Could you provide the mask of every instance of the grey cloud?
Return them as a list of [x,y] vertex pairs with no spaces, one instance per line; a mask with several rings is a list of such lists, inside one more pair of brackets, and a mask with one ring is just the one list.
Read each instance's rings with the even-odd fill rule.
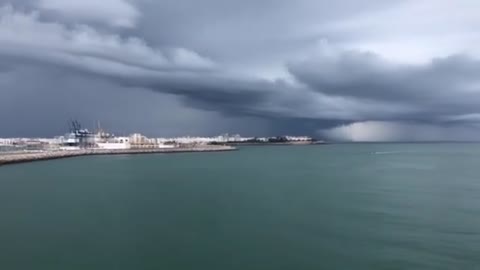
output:
[[319,57],[309,61],[290,64],[289,71],[299,80],[319,91],[337,95],[359,97],[366,97],[385,100],[430,98],[437,96],[443,97],[456,93],[466,93],[479,82],[478,71],[480,67],[480,61],[460,55],[434,59],[429,64],[397,64],[391,63],[372,53],[365,52],[348,51],[336,56]]
[[[54,113],[60,111],[77,113],[90,122],[95,115],[105,115],[108,121],[127,130],[138,129],[144,132],[173,134],[182,129],[191,132],[209,133],[205,129],[245,132],[256,130],[260,133],[276,132],[289,133],[310,132],[343,124],[370,121],[396,121],[426,125],[470,125],[477,122],[479,111],[478,73],[480,61],[466,55],[442,55],[425,64],[400,64],[372,52],[367,54],[360,49],[344,50],[341,42],[361,39],[362,32],[328,32],[323,25],[335,24],[349,18],[397,5],[399,1],[362,1],[344,0],[335,2],[307,0],[296,1],[257,1],[191,0],[175,1],[121,0],[73,2],[52,0],[0,1],[9,5],[0,11],[0,72],[2,110],[2,122],[15,126],[6,114],[19,112],[19,102],[30,103],[22,107],[23,122],[29,122],[26,115],[40,109],[35,99],[46,107],[41,120],[66,118]],[[335,55],[317,53],[318,40],[334,38]],[[114,9],[119,3],[127,4],[136,14]],[[94,4],[98,12],[86,15],[84,8]],[[157,124],[156,118],[169,131],[147,126]],[[17,84],[21,78],[32,81],[32,85]],[[77,99],[68,101],[68,92]],[[57,77],[72,78],[57,81]],[[126,110],[138,111],[129,115]]]
[[69,69],[48,65],[30,64],[18,66],[3,77],[0,73],[0,136],[49,136],[60,135],[68,130],[68,120],[77,118],[85,127],[93,128],[99,120],[103,127],[114,133],[125,135],[139,131],[149,136],[212,135],[218,134],[228,131],[249,134],[268,134],[267,125],[263,120],[250,117],[224,117],[216,112],[209,112],[184,106],[177,96],[149,91],[142,89],[121,87],[118,83],[106,80],[99,80],[94,77],[83,75]]
[[45,61],[67,63],[74,65],[95,68],[102,70],[104,66],[114,69],[125,67],[134,70],[140,68],[156,70],[170,70],[175,69],[182,70],[211,69],[215,64],[210,60],[201,56],[194,52],[184,48],[169,48],[162,50],[150,47],[141,39],[136,37],[122,38],[118,35],[101,33],[90,27],[84,25],[80,25],[70,28],[58,23],[40,21],[38,14],[32,12],[28,13],[19,12],[9,5],[0,9],[0,54],[8,56],[15,56],[38,59]]
[[53,12],[65,18],[72,19],[82,22],[99,22],[107,24],[111,26],[120,27],[134,27],[140,14],[136,7],[126,0],[104,0],[100,1],[92,0],[70,1],[58,0],[38,0],[37,5],[40,9]]
[[[161,50],[155,49],[138,39],[134,38],[122,39],[115,35],[103,34],[87,27],[80,27],[69,29],[59,24],[42,22],[33,14],[16,12],[13,8],[7,7],[2,10],[2,18],[0,25],[1,55],[56,65],[74,69],[134,87],[147,88],[157,91],[184,96],[192,103],[228,114],[261,116],[266,117],[319,118],[323,119],[338,115],[342,119],[349,118],[348,105],[356,101],[337,99],[338,104],[333,104],[331,98],[316,94],[306,89],[259,79],[243,78],[214,69],[212,62],[189,50],[178,48],[173,48],[173,56],[168,57]],[[301,110],[290,105],[306,103]],[[325,107],[317,111],[317,106]],[[328,112],[324,117],[321,111]],[[12,26],[16,26],[14,33]]]
[[137,5],[142,10],[144,15],[139,22],[138,33],[147,40],[155,44],[171,46],[183,46],[212,56],[226,66],[240,69],[244,72],[261,72],[266,66],[271,67],[282,65],[285,59],[309,47],[311,42],[323,37],[316,29],[328,21],[339,21],[348,18],[354,14],[360,14],[390,5],[400,1],[382,1],[378,0],[364,1],[346,0],[334,1],[300,0],[294,2],[287,0],[269,0],[265,1],[247,0],[243,1],[231,0],[207,0],[203,1],[189,0],[176,1],[172,0],[160,1],[138,0]]
[[480,79],[477,74],[480,69],[480,61],[464,55],[459,55],[433,59],[429,64],[397,64],[391,63],[372,53],[366,53],[350,51],[337,55],[320,57],[304,62],[290,64],[289,70],[298,80],[316,91],[332,95],[392,102],[400,104],[407,104],[413,109],[409,114],[412,120],[422,120],[439,121],[457,114],[468,114],[477,113],[480,97]]

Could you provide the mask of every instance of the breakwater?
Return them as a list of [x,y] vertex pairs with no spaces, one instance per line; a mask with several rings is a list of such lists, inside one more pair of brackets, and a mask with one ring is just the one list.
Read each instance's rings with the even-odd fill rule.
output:
[[86,149],[62,151],[63,150],[50,151],[22,152],[6,153],[0,156],[0,166],[3,165],[21,163],[45,160],[57,159],[91,155],[126,155],[137,154],[174,153],[197,152],[215,152],[236,150],[237,148],[230,146],[218,145],[206,146],[185,147],[169,148],[136,149]]

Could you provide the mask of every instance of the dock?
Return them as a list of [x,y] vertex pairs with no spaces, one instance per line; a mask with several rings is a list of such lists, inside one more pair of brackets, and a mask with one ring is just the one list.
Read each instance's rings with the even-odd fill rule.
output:
[[219,152],[236,150],[236,147],[223,145],[205,145],[203,146],[186,147],[166,148],[133,149],[92,149],[70,150],[67,151],[63,150],[57,150],[30,152],[3,153],[0,157],[0,166],[10,164],[24,163],[29,162],[45,160],[49,160],[92,155],[122,155],[145,154],[159,154],[199,152]]

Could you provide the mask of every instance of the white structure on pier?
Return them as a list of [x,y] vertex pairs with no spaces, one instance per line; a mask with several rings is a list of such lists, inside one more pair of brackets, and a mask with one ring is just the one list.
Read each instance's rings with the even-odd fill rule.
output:
[[113,150],[116,149],[130,149],[131,147],[130,138],[128,137],[112,137],[114,138],[109,138],[105,140],[100,142],[101,141],[96,142],[98,148],[103,149]]

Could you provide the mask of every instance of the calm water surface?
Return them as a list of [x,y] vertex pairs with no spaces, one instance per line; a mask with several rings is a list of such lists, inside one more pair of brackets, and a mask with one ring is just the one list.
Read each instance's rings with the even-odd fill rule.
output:
[[0,269],[63,269],[239,269],[480,269],[480,144],[359,144],[353,145],[267,147],[251,147],[227,153],[85,157],[0,167]]

